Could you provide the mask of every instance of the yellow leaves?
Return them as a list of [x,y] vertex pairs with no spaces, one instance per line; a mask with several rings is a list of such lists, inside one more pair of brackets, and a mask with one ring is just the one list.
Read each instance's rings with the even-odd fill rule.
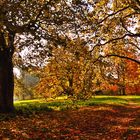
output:
[[100,0],[97,4],[97,6],[102,7],[102,6],[106,6],[109,2],[109,0]]
[[55,31],[55,27],[51,25],[48,26],[48,31],[51,32]]
[[112,3],[112,9],[113,11],[117,11],[117,10],[126,6],[128,6],[128,4],[129,4],[127,0],[113,0]]
[[119,58],[115,58],[115,65],[118,65],[121,61],[121,59]]
[[[92,74],[92,70],[89,69],[89,68],[91,64],[90,60],[85,59],[88,57],[88,51],[86,47],[82,45],[83,40],[79,40],[81,39],[75,41],[71,41],[66,48],[60,47],[62,48],[54,48],[52,52],[53,52],[53,56],[50,60],[45,69],[44,74],[46,73],[46,75],[39,85],[45,89],[47,88],[46,93],[46,94],[59,95],[63,93],[70,95],[76,94],[77,95],[82,92],[82,90],[89,84],[85,84],[86,81],[90,81],[90,77]],[[89,91],[91,87],[87,87],[87,88]],[[42,86],[41,83],[44,84],[46,85],[44,86]]]

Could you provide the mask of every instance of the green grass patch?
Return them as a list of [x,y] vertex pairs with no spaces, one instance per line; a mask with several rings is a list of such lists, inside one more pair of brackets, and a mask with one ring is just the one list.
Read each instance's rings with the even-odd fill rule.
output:
[[135,103],[138,105],[140,105],[140,96],[123,96],[121,97],[121,96],[119,97],[127,100],[130,102]]
[[15,103],[15,107],[17,111],[17,112],[21,113],[28,114],[45,111],[52,111],[52,108],[49,108],[48,105],[47,105],[45,100],[37,99],[39,100],[35,99],[37,100],[31,100],[17,101]]
[[140,105],[140,96],[96,96],[92,98],[84,101],[73,101],[64,97],[59,98],[59,97],[55,99],[47,99],[49,100],[39,99],[31,100],[17,101],[15,102],[15,106],[17,110],[22,111],[28,113],[44,111],[59,110],[76,109],[83,106],[88,106],[105,105],[127,105],[131,102],[136,103],[139,105]]

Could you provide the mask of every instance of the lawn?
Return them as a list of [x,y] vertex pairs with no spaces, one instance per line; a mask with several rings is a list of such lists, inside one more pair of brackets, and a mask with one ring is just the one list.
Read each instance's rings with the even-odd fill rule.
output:
[[90,106],[103,105],[128,105],[130,103],[135,103],[139,105],[140,105],[140,96],[96,96],[88,100],[82,101],[75,101],[73,102],[72,100],[68,99],[64,96],[65,97],[59,97],[55,99],[46,99],[48,100],[42,99],[28,100],[20,101],[16,101],[15,104],[15,108],[16,106],[17,110],[24,110],[30,111],[35,110],[33,111],[56,110],[60,110],[75,109],[86,106]]
[[17,111],[15,114],[0,114],[0,139],[6,139],[10,140],[14,139],[19,140],[115,140],[113,139],[120,140],[140,140],[140,96],[97,96],[85,101],[77,101],[73,102],[69,99],[63,97],[59,98],[53,100],[53,99],[47,101],[42,99],[34,100],[16,101],[15,104]]

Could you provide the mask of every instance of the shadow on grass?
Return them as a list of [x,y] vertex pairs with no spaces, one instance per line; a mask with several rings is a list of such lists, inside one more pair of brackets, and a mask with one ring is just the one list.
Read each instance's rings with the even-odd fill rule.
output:
[[129,100],[140,105],[140,97],[138,98],[130,98]]
[[33,114],[38,114],[44,112],[49,112],[55,110],[63,111],[68,110],[73,110],[77,109],[81,107],[95,106],[110,105],[121,105],[126,106],[128,103],[130,101],[138,103],[140,103],[140,99],[139,97],[135,98],[122,98],[115,96],[114,97],[110,96],[98,96],[96,97],[95,95],[95,98],[92,98],[88,100],[82,101],[76,101],[74,102],[68,99],[69,100],[56,100],[47,102],[45,101],[37,101],[39,100],[33,101],[22,101],[18,103],[15,104],[15,106],[16,110],[14,114],[8,115],[0,114],[0,121],[7,120],[11,119],[17,115],[22,115],[26,117],[27,115],[27,117]]
[[84,101],[79,101],[78,104],[83,105],[81,104],[88,106],[92,106],[106,104],[113,104],[124,105],[128,104],[128,100],[127,99],[123,99],[118,97],[112,97],[108,96],[110,97],[97,97],[96,99],[96,97],[83,102]]
[[29,104],[24,105],[22,104],[21,106],[17,106],[15,107],[15,111],[11,113],[0,113],[0,121],[8,121],[13,119],[17,116],[20,116],[29,117],[33,115],[45,112],[49,112],[54,110],[53,109],[48,107],[45,103],[43,104],[39,104],[39,106],[32,104],[33,105]]
[[111,104],[126,105],[128,103],[127,99],[125,99],[114,97],[96,97],[98,98],[94,97],[96,98],[92,98],[88,100],[83,101],[79,100],[81,101],[76,101],[72,102],[74,101],[67,99],[69,100],[61,100],[45,102],[41,102],[37,101],[33,102],[24,101],[26,102],[21,102],[15,105],[16,107],[17,112],[23,114],[28,114],[37,113],[45,111],[60,110],[69,110],[78,109],[79,107],[88,106],[94,106],[98,105]]
[[27,115],[39,113],[44,112],[49,112],[54,110],[46,105],[48,104],[43,103],[41,104],[27,104],[19,106],[16,106],[16,110],[15,113],[19,115],[19,114],[22,115]]

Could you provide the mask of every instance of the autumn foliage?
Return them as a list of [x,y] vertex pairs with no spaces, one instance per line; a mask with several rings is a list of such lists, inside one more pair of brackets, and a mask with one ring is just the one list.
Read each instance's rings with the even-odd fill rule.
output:
[[41,79],[41,80],[37,88],[38,91],[46,96],[51,97],[61,95],[66,95],[77,98],[78,99],[86,98],[90,97],[91,93],[93,89],[92,90],[93,71],[92,65],[90,60],[90,56],[88,51],[88,47],[82,46],[76,41],[77,42],[70,42],[66,48],[58,48],[54,49],[52,53],[52,57],[49,59],[48,63],[44,69],[42,70]]
[[[115,57],[107,57],[104,59],[97,59],[101,52],[97,48],[96,53],[90,53],[90,48],[84,45],[83,40],[79,40],[69,42],[66,47],[54,48],[52,52],[52,57],[49,58],[48,62],[45,67],[41,71],[40,77],[41,75],[40,81],[36,89],[39,93],[45,97],[54,97],[62,95],[66,95],[75,99],[86,99],[96,94],[120,95],[139,94],[140,84],[139,75],[140,77],[140,69],[138,64],[129,60],[125,59],[123,60],[119,58]],[[129,52],[126,51],[124,46],[122,46],[122,50],[117,53],[124,53],[132,57],[136,57],[135,53]],[[109,53],[112,49],[109,45],[109,49],[106,48],[104,53]]]
[[[139,41],[140,33],[139,19],[140,9],[140,4],[139,0],[61,0],[38,0],[40,1],[32,0],[4,0],[0,2],[0,96],[0,107],[3,112],[10,112],[14,111],[13,96],[14,89],[13,64],[24,69],[31,67],[35,67],[42,68],[40,82],[37,89],[39,93],[45,96],[57,96],[62,94],[66,94],[75,98],[78,99],[88,98],[98,92],[106,94],[105,90],[110,93],[115,91],[119,94],[124,95],[130,93],[138,92],[139,84],[139,67],[129,63],[134,62],[139,65],[140,39]],[[132,77],[127,75],[131,73]],[[132,88],[136,91],[129,90]],[[46,64],[46,68],[42,67]],[[136,90],[132,87],[137,87]],[[118,88],[112,86],[117,86]]]

